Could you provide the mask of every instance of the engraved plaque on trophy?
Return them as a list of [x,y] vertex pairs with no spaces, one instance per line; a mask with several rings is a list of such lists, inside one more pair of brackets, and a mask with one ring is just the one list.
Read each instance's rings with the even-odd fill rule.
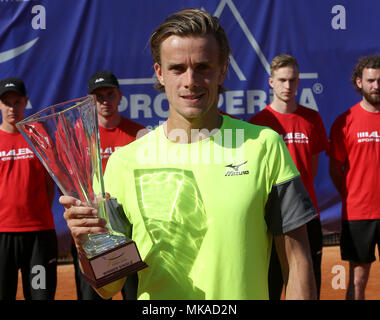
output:
[[95,99],[93,95],[51,106],[26,118],[18,123],[17,127],[64,195],[69,195],[79,199],[87,205],[97,209],[99,217],[104,218],[107,222],[108,234],[90,234],[83,247],[85,253],[77,252],[82,266],[84,279],[97,288],[147,267],[141,258],[135,243],[125,233],[130,226],[124,214],[117,210],[117,204],[116,199],[107,199],[105,195],[100,152],[99,133]]

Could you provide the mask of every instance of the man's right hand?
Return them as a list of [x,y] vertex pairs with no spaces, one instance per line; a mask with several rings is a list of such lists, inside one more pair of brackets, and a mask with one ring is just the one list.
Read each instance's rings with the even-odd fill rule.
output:
[[98,217],[96,208],[85,206],[80,200],[70,196],[60,196],[59,201],[65,208],[64,217],[70,230],[72,236],[74,240],[76,246],[78,250],[84,253],[83,245],[88,238],[88,234],[99,233],[105,233],[109,231],[105,228],[106,220]]

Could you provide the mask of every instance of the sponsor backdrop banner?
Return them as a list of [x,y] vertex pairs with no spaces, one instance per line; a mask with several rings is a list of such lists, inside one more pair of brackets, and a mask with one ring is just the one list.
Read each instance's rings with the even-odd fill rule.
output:
[[[272,58],[281,53],[290,53],[298,59],[301,79],[296,99],[305,106],[319,111],[328,132],[335,117],[360,100],[349,82],[352,70],[359,57],[378,53],[380,44],[376,32],[380,27],[378,16],[380,3],[372,0],[311,1],[297,0],[185,0],[181,1],[163,0],[126,1],[122,0],[47,0],[43,1],[23,0],[0,0],[0,79],[12,76],[20,77],[25,81],[30,99],[26,112],[27,116],[53,104],[87,95],[87,78],[98,69],[110,69],[118,77],[123,95],[119,108],[122,115],[152,128],[168,117],[168,103],[164,95],[153,88],[154,73],[148,40],[153,30],[170,14],[183,8],[192,7],[202,8],[219,17],[229,37],[232,50],[229,72],[225,84],[228,90],[220,96],[219,107],[223,110],[243,120],[247,120],[270,102],[273,94],[268,84],[269,64]],[[340,199],[330,180],[328,173],[328,158],[321,153],[319,170],[315,183],[325,233],[337,232],[339,228],[335,222],[340,219]],[[63,210],[56,198],[53,209],[61,253],[69,251],[70,238],[66,224],[62,216]]]

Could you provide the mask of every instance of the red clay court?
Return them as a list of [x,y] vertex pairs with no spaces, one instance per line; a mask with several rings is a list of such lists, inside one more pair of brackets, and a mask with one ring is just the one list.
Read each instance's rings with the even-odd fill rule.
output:
[[[322,273],[321,300],[344,300],[346,290],[337,288],[337,281],[337,276],[342,275],[345,271],[346,286],[347,288],[349,271],[348,268],[348,262],[340,260],[339,246],[323,246],[322,265]],[[57,300],[76,300],[76,293],[74,275],[74,268],[72,264],[58,265],[57,288],[55,298]],[[380,266],[378,253],[376,253],[377,260],[372,265],[369,279],[366,291],[366,300],[380,300]],[[23,300],[22,286],[20,276],[16,300]],[[113,298],[116,300],[121,300],[122,298],[120,293]],[[336,268],[339,273],[333,273],[334,266],[343,266]]]

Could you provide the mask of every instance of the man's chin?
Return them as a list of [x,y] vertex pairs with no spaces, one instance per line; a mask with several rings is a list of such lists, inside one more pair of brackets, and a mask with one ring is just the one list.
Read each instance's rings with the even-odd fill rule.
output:
[[192,121],[201,118],[205,114],[207,110],[206,110],[199,108],[190,108],[192,109],[188,110],[182,114],[182,116],[190,121]]
[[110,118],[115,114],[112,112],[103,112],[99,114],[104,118]]
[[380,106],[380,96],[378,95],[373,95],[362,91],[362,94],[365,99],[372,105],[377,107]]
[[282,96],[281,99],[282,101],[287,103],[287,102],[291,101],[294,97],[290,95],[285,95],[287,96]]
[[368,103],[374,107],[378,108],[380,105],[380,99],[367,99],[369,98],[366,99]]
[[12,118],[8,120],[8,123],[12,125],[15,125],[22,120],[24,119],[21,118]]

